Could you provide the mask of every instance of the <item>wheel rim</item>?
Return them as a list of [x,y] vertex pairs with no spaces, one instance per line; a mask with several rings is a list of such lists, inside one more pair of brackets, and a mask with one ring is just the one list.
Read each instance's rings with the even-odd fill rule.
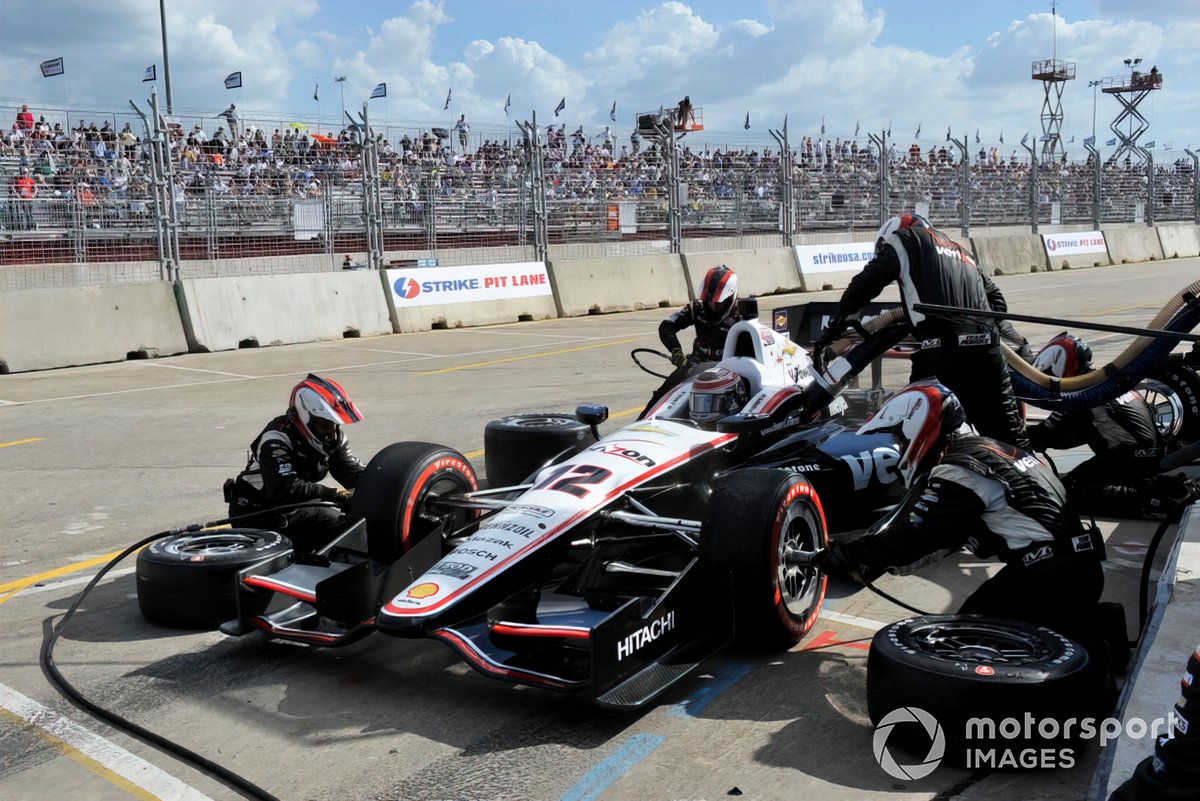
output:
[[916,630],[911,634],[911,645],[921,652],[936,659],[951,662],[986,663],[1016,665],[1025,665],[1043,661],[1052,654],[1053,649],[1046,641],[1028,632],[974,621],[940,623]]
[[472,510],[455,507],[441,507],[438,503],[441,497],[472,490],[466,479],[455,472],[445,472],[433,477],[419,495],[413,515],[414,525],[409,535],[410,547],[442,524],[446,522],[446,532],[452,531],[464,525],[476,512]]
[[786,548],[809,551],[817,550],[824,546],[819,531],[803,503],[794,503],[789,506],[781,523],[780,534],[775,556],[777,583],[782,603],[790,614],[799,618],[806,618],[811,608],[819,587],[819,571],[811,567],[801,567],[787,564],[783,557]]
[[560,415],[532,415],[512,419],[509,421],[512,425],[522,428],[545,428],[554,427],[558,428],[570,426],[576,422],[574,418]]
[[1140,383],[1135,390],[1151,408],[1154,416],[1156,428],[1163,443],[1169,442],[1179,434],[1183,418],[1183,406],[1178,396],[1165,385],[1157,381],[1148,380]]
[[181,553],[192,555],[211,555],[238,552],[253,549],[261,543],[261,537],[241,533],[224,531],[211,534],[192,537],[175,544],[175,550]]

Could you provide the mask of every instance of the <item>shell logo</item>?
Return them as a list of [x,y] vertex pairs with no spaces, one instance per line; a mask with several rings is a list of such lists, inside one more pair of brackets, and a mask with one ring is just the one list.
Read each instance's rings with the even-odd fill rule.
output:
[[424,583],[413,587],[406,593],[408,597],[418,599],[423,599],[436,594],[439,590],[439,586],[435,583]]

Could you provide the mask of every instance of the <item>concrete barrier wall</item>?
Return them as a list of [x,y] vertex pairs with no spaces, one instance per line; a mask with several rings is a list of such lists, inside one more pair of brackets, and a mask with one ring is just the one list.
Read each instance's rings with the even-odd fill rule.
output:
[[650,308],[681,306],[690,300],[681,258],[676,255],[623,258],[568,260],[551,260],[547,265],[560,316],[567,317],[606,312],[626,311]]
[[1103,228],[1110,255],[1113,264],[1132,263],[1163,259],[1163,251],[1157,230],[1146,226]]
[[188,351],[187,344],[170,284],[163,282],[98,287],[29,289],[0,292],[0,361],[13,372],[124,360],[131,352],[143,356],[164,356]]
[[986,275],[1009,275],[1045,271],[1049,269],[1044,245],[1041,236],[1030,234],[1021,235],[972,237],[970,249],[975,253],[979,266]]
[[1164,258],[1181,258],[1194,257],[1200,255],[1200,226],[1179,224],[1181,225],[1164,225],[1156,228]]
[[800,291],[802,286],[793,251],[789,248],[775,247],[758,249],[717,251],[684,254],[682,258],[688,281],[689,291],[693,298],[707,270],[722,263],[732,269],[738,276],[739,297],[746,297]]
[[394,333],[379,274],[374,271],[340,271],[288,275],[193,279],[180,282],[179,307],[190,350],[209,351],[236,349],[244,341],[262,346],[343,338],[348,334],[356,336],[372,336]]

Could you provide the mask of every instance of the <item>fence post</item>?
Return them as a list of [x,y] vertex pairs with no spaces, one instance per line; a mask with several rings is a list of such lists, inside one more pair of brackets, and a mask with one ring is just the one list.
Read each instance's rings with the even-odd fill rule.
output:
[[960,151],[961,163],[960,187],[959,191],[961,223],[960,222],[961,235],[964,239],[970,236],[970,158],[968,153],[966,136],[962,141],[950,138],[951,142],[957,146]]
[[1193,161],[1193,198],[1194,216],[1195,224],[1200,225],[1200,156],[1195,152],[1190,149],[1185,148],[1185,152],[1190,156]]
[[363,193],[363,213],[367,236],[367,253],[369,266],[373,269],[381,270],[385,269],[384,249],[384,235],[381,192],[377,146],[369,120],[367,104],[364,102],[360,116],[362,124],[351,121],[359,130]]
[[1100,229],[1102,177],[1102,171],[1100,155],[1094,145],[1085,141],[1084,146],[1089,153],[1092,161],[1093,171],[1093,195],[1092,222],[1094,231]]
[[784,247],[792,247],[795,227],[794,190],[794,155],[790,148],[788,133],[788,122],[786,114],[782,131],[768,129],[772,136],[780,146],[780,169],[782,173],[782,178],[780,182],[781,194],[781,223],[782,243]]
[[523,145],[527,160],[527,174],[529,181],[530,200],[533,214],[535,256],[537,261],[546,262],[548,255],[548,216],[546,200],[542,146],[535,111],[530,122],[517,121],[517,125],[524,134]]
[[1038,234],[1039,216],[1038,173],[1038,158],[1034,148],[1028,146],[1026,137],[1021,140],[1021,145],[1030,155],[1030,189],[1029,196],[1031,220],[1031,233]]
[[890,167],[887,146],[888,132],[882,131],[878,137],[873,134],[868,134],[870,141],[875,144],[879,152],[878,189],[879,214],[878,224],[881,228],[888,218],[888,176]]
[[1146,225],[1152,227],[1155,221],[1154,207],[1155,185],[1155,175],[1153,154],[1144,148],[1138,147],[1146,159],[1147,194],[1146,215]]
[[678,150],[673,121],[668,117],[666,122],[661,118],[655,121],[655,127],[660,147],[667,171],[668,216],[669,232],[669,249],[672,254],[681,253],[682,225],[681,181]]

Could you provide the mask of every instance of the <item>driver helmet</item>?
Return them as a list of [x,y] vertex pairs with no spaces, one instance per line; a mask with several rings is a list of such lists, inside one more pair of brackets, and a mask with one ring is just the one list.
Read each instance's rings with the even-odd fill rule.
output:
[[1086,342],[1079,337],[1063,332],[1052,339],[1035,357],[1033,365],[1037,370],[1060,379],[1077,376],[1092,371],[1092,356],[1090,348]]
[[715,368],[704,371],[694,380],[690,402],[690,416],[693,421],[702,424],[710,424],[721,418],[738,412],[750,398],[745,378],[726,368]]
[[892,396],[859,430],[859,434],[890,432],[896,435],[900,452],[899,470],[907,487],[911,485],[916,475],[937,462],[953,434],[970,432],[965,413],[956,396],[943,385],[931,379],[912,383]]
[[361,412],[339,384],[311,373],[293,388],[288,411],[305,442],[321,454],[327,456],[341,444],[343,435],[340,426],[355,423],[363,419]]
[[702,320],[711,324],[720,323],[732,315],[737,303],[737,275],[724,264],[709,269],[705,275],[698,295],[699,315]]
[[899,231],[910,228],[917,228],[929,230],[933,227],[924,216],[917,214],[904,214],[891,217],[879,230],[875,246],[875,254],[879,254],[886,239]]

